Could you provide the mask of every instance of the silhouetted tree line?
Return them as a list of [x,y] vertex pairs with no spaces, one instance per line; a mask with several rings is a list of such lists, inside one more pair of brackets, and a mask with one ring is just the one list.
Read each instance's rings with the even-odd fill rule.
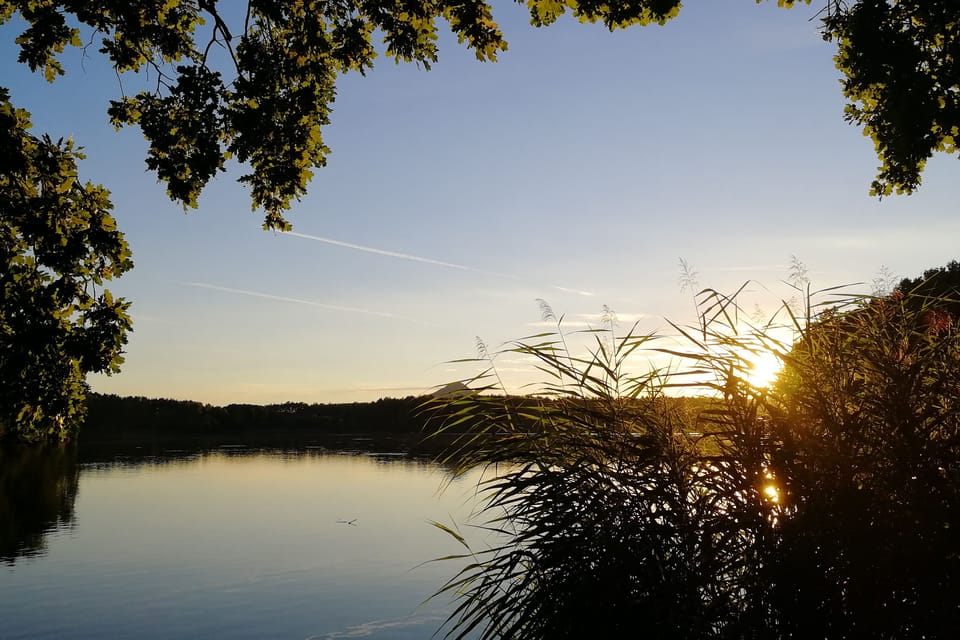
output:
[[88,416],[81,432],[83,441],[111,436],[128,437],[143,434],[170,435],[242,433],[297,432],[321,435],[351,433],[419,433],[424,427],[427,417],[418,410],[427,398],[420,396],[409,396],[402,398],[384,398],[376,401],[332,404],[312,404],[293,402],[268,405],[240,404],[217,406],[191,401],[122,396],[93,393],[88,400]]
[[[385,398],[370,402],[315,404],[296,402],[269,405],[237,404],[218,406],[193,401],[91,393],[88,399],[87,419],[79,433],[84,458],[107,459],[133,452],[143,454],[146,447],[156,455],[165,455],[168,447],[204,448],[233,443],[261,446],[298,447],[308,443],[319,444],[331,449],[364,449],[356,437],[375,436],[366,448],[429,456],[451,453],[451,443],[460,443],[452,450],[465,452],[486,441],[488,416],[473,415],[451,416],[439,411],[429,396],[409,396],[402,398]],[[488,395],[473,391],[479,401],[506,407],[517,425],[525,424],[527,409],[556,402],[545,397]],[[689,416],[689,429],[695,429],[698,400],[694,398],[671,398],[670,402]]]

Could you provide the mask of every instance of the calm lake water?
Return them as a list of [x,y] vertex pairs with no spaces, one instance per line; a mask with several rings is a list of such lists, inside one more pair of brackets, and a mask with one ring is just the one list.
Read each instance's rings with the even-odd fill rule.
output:
[[428,521],[463,522],[471,510],[476,478],[468,478],[440,492],[446,476],[437,466],[389,455],[230,449],[147,458],[130,457],[104,462],[78,462],[76,452],[53,449],[51,455],[0,459],[0,638],[141,639],[251,638],[330,639],[335,638],[428,639],[440,625],[450,606],[449,601],[420,604],[461,567],[453,562],[421,563],[464,549]]

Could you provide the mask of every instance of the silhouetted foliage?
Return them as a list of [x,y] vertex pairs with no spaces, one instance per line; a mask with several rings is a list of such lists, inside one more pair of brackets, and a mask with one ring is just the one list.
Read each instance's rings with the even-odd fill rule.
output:
[[29,441],[67,439],[83,417],[87,372],[117,372],[130,323],[125,300],[113,298],[104,283],[132,268],[129,250],[110,213],[112,206],[104,187],[79,182],[76,161],[84,156],[68,141],[30,136],[29,114],[12,106],[5,90],[0,89],[0,278],[0,416],[0,440],[10,437]]
[[886,298],[869,300],[844,313],[826,313],[807,330],[790,355],[775,398],[773,425],[782,444],[776,453],[790,510],[777,531],[779,541],[776,593],[784,637],[877,638],[951,638],[960,620],[960,540],[955,531],[960,513],[960,332],[954,322],[931,322],[930,299],[914,299],[898,291]]
[[[932,312],[948,311],[952,317],[953,321],[960,319],[960,262],[952,260],[946,266],[925,270],[922,276],[913,279],[903,278],[896,289],[903,294],[908,294],[913,303],[922,305]],[[930,320],[934,319],[931,315]]]
[[[429,67],[438,60],[438,22],[443,22],[482,61],[492,61],[508,48],[488,2],[430,1],[409,3],[246,0],[243,4],[212,0],[151,0],[131,4],[128,0],[4,0],[0,2],[0,25],[17,15],[27,24],[18,38],[19,60],[51,81],[65,72],[58,56],[68,47],[101,41],[99,50],[119,74],[149,70],[157,79],[156,89],[111,101],[108,112],[115,126],[138,125],[150,144],[146,163],[166,185],[171,199],[193,208],[201,191],[232,156],[250,169],[239,180],[250,187],[253,207],[266,210],[265,228],[289,228],[284,212],[305,193],[313,170],[324,165],[329,152],[321,132],[329,122],[338,78],[345,73],[369,71],[378,54],[373,35],[381,36],[386,57]],[[960,9],[954,0],[827,2],[821,12],[823,37],[838,44],[837,66],[842,73],[847,117],[873,138],[882,167],[872,187],[873,193],[910,192],[918,186],[924,163],[934,152],[957,153],[955,141],[960,123],[957,60]],[[532,26],[548,26],[565,14],[615,30],[635,25],[663,24],[679,15],[681,0],[531,0],[526,3]],[[793,7],[796,0],[779,0],[779,6]]]
[[[95,0],[0,0],[0,23],[20,28],[18,60],[51,81],[65,72],[59,58],[68,46],[88,48],[99,39],[99,50],[119,75],[149,71],[158,79],[155,89],[109,101],[108,115],[116,128],[136,124],[149,142],[146,164],[166,184],[169,197],[185,207],[196,207],[201,190],[234,158],[249,170],[238,179],[249,187],[253,209],[264,209],[266,229],[289,229],[284,213],[306,192],[313,170],[324,165],[329,150],[323,139],[340,75],[371,69],[377,53],[373,34],[383,38],[386,57],[427,67],[438,59],[437,24],[441,20],[481,60],[493,60],[508,48],[488,3],[445,0],[408,3],[247,0],[246,5],[207,0]],[[1,89],[7,156],[3,167],[2,222],[7,264],[36,262],[31,284],[25,271],[7,278],[3,288],[4,320],[3,369],[20,381],[3,401],[0,429],[30,439],[69,434],[82,411],[83,381],[86,372],[116,370],[129,323],[124,302],[85,290],[130,268],[129,253],[110,215],[105,190],[76,182],[73,143],[26,136],[26,113],[14,109]],[[960,123],[959,57],[960,7],[954,0],[828,2],[822,11],[823,37],[838,44],[837,67],[842,71],[847,120],[860,124],[875,143],[882,165],[871,190],[878,195],[915,190],[926,160],[936,152],[956,154]],[[681,0],[588,1],[532,0],[526,3],[533,26],[549,26],[565,13],[613,30],[634,25],[663,24],[680,13]],[[31,321],[42,336],[26,336],[7,309],[34,309]],[[21,217],[36,214],[41,225],[23,226]],[[53,221],[50,206],[70,220]],[[792,7],[795,0],[781,0],[778,5]],[[31,345],[25,352],[12,344]]]
[[[467,547],[465,567],[441,590],[460,599],[446,626],[447,636],[522,639],[620,637],[638,633],[663,639],[953,638],[960,618],[960,538],[956,534],[960,505],[960,333],[955,322],[932,322],[925,302],[897,292],[886,298],[853,298],[824,307],[808,302],[809,318],[790,317],[797,338],[789,345],[773,339],[770,326],[743,326],[734,299],[708,290],[700,293],[703,321],[692,331],[679,327],[688,347],[657,349],[656,336],[597,334],[596,346],[586,358],[570,354],[563,328],[518,342],[507,350],[536,358],[546,379],[540,403],[518,405],[485,394],[496,388],[494,367],[473,381],[474,393],[440,401],[441,431],[469,417],[488,439],[475,446],[477,433],[465,434],[453,448],[455,475],[479,466],[488,469],[479,488],[485,500],[478,525],[494,533],[490,548],[471,549],[456,529],[438,523]],[[688,372],[630,374],[625,366],[629,354],[646,348],[681,356],[694,366]],[[748,381],[746,354],[762,348],[776,351],[785,367],[773,388],[757,388]],[[690,385],[712,392],[712,397],[679,403],[664,396],[665,389]]]
[[321,434],[354,433],[416,433],[421,431],[426,420],[417,411],[425,397],[385,398],[370,402],[327,404],[288,403],[269,405],[233,404],[221,407],[190,401],[96,394],[90,394],[89,415],[84,427],[84,435],[99,439],[114,437],[130,440],[149,439],[155,436],[215,433],[226,434],[285,432],[297,432]]
[[823,23],[823,37],[838,44],[838,53],[834,60],[842,75],[843,92],[848,101],[844,111],[846,120],[861,126],[874,142],[881,165],[871,188],[872,194],[909,193],[918,187],[925,163],[936,151],[958,155],[957,137],[960,133],[960,5],[954,0],[859,0],[847,3],[827,0]]

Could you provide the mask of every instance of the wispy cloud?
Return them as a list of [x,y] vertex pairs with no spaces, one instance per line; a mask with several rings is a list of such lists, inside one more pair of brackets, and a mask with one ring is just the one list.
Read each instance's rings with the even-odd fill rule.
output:
[[[599,328],[603,327],[607,317],[601,313],[580,313],[575,316],[579,320],[573,320],[568,317],[563,319],[562,324],[563,328]],[[619,324],[632,324],[644,319],[653,317],[648,314],[640,313],[618,313],[614,312],[612,318]],[[555,320],[543,320],[539,321],[526,323],[526,326],[541,328],[554,328],[558,325]]]
[[255,291],[234,288],[199,282],[182,282],[181,285],[265,299],[298,304],[347,313],[355,313],[406,321],[428,326],[437,326],[437,325],[414,318],[388,312],[349,306],[335,305],[298,298],[285,296],[281,296]]
[[381,394],[388,393],[402,393],[408,395],[425,395],[429,393],[429,388],[420,386],[386,386],[364,385],[358,385],[353,387],[331,388],[324,387],[319,390],[325,393],[336,393],[340,394],[357,393],[361,394],[366,393],[377,393]]
[[[286,235],[373,254],[432,265],[502,278],[520,281],[526,280],[520,276],[477,268],[469,266],[406,253],[387,250],[369,246],[346,242],[330,238],[290,231]],[[592,292],[556,285],[546,285],[556,290],[583,296],[594,296]]]
[[888,250],[892,245],[902,249],[927,249],[947,246],[951,247],[955,246],[955,239],[960,231],[960,224],[945,224],[934,227],[927,226],[907,227],[882,227],[867,229],[837,229],[826,235],[811,235],[810,241],[819,246],[831,248],[855,250],[861,249]]
[[[552,320],[543,320],[539,321],[535,321],[527,322],[525,326],[537,328],[550,328],[552,329],[557,327],[557,322]],[[562,328],[591,328],[591,323],[584,321],[572,321],[564,319],[562,323]]]
[[564,292],[576,294],[577,295],[591,297],[595,295],[593,292],[554,285],[550,285],[551,288]]
[[[652,317],[650,315],[643,313],[621,313],[614,311],[612,311],[613,318],[620,322],[637,322],[643,319]],[[600,323],[606,320],[605,314],[601,313],[582,313],[577,315],[589,322]]]
[[790,268],[786,259],[780,264],[739,265],[725,266],[715,266],[717,267],[706,266],[703,270],[707,272],[745,272],[750,273],[771,272],[785,272]]

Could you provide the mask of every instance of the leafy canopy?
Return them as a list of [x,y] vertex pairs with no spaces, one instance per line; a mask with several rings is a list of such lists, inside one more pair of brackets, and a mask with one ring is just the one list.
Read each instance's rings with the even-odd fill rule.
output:
[[896,193],[910,193],[919,186],[925,162],[936,152],[958,154],[956,138],[960,135],[960,4],[952,0],[862,0],[848,5],[830,2],[824,24],[824,38],[838,42],[837,67],[843,73],[842,87],[846,98],[845,119],[863,127],[864,134],[873,139],[881,166],[871,188],[872,194],[880,196]]
[[112,207],[105,188],[78,180],[76,160],[83,157],[70,140],[53,141],[48,137],[37,138],[27,133],[31,125],[26,112],[13,107],[5,90],[0,89],[0,194],[0,341],[0,438],[11,434],[23,440],[67,438],[82,416],[87,372],[117,372],[130,323],[125,300],[113,298],[102,285],[133,267],[129,250],[110,213]]
[[[157,76],[156,89],[110,101],[109,114],[115,126],[139,125],[149,144],[147,164],[167,186],[170,198],[192,208],[204,187],[232,156],[250,168],[239,180],[250,187],[253,207],[266,210],[265,228],[288,229],[283,213],[305,193],[313,170],[324,165],[329,152],[321,131],[328,124],[338,76],[351,71],[365,73],[378,55],[373,36],[382,37],[387,58],[429,66],[438,60],[438,21],[442,20],[481,61],[491,61],[508,48],[488,2],[481,0],[288,0],[247,0],[245,5],[208,0],[0,0],[0,25],[19,15],[27,26],[18,38],[19,60],[51,81],[65,70],[57,57],[68,47],[96,41],[118,73],[149,70]],[[915,190],[924,164],[934,152],[958,153],[955,141],[960,123],[957,57],[960,7],[952,0],[829,2],[823,10],[823,37],[838,44],[837,65],[843,74],[848,120],[862,126],[875,143],[882,165],[871,190],[878,195]],[[611,29],[666,22],[679,14],[681,0],[525,0],[532,26],[548,26],[567,13],[584,22],[600,23]],[[778,6],[792,7],[796,0],[778,0]]]

